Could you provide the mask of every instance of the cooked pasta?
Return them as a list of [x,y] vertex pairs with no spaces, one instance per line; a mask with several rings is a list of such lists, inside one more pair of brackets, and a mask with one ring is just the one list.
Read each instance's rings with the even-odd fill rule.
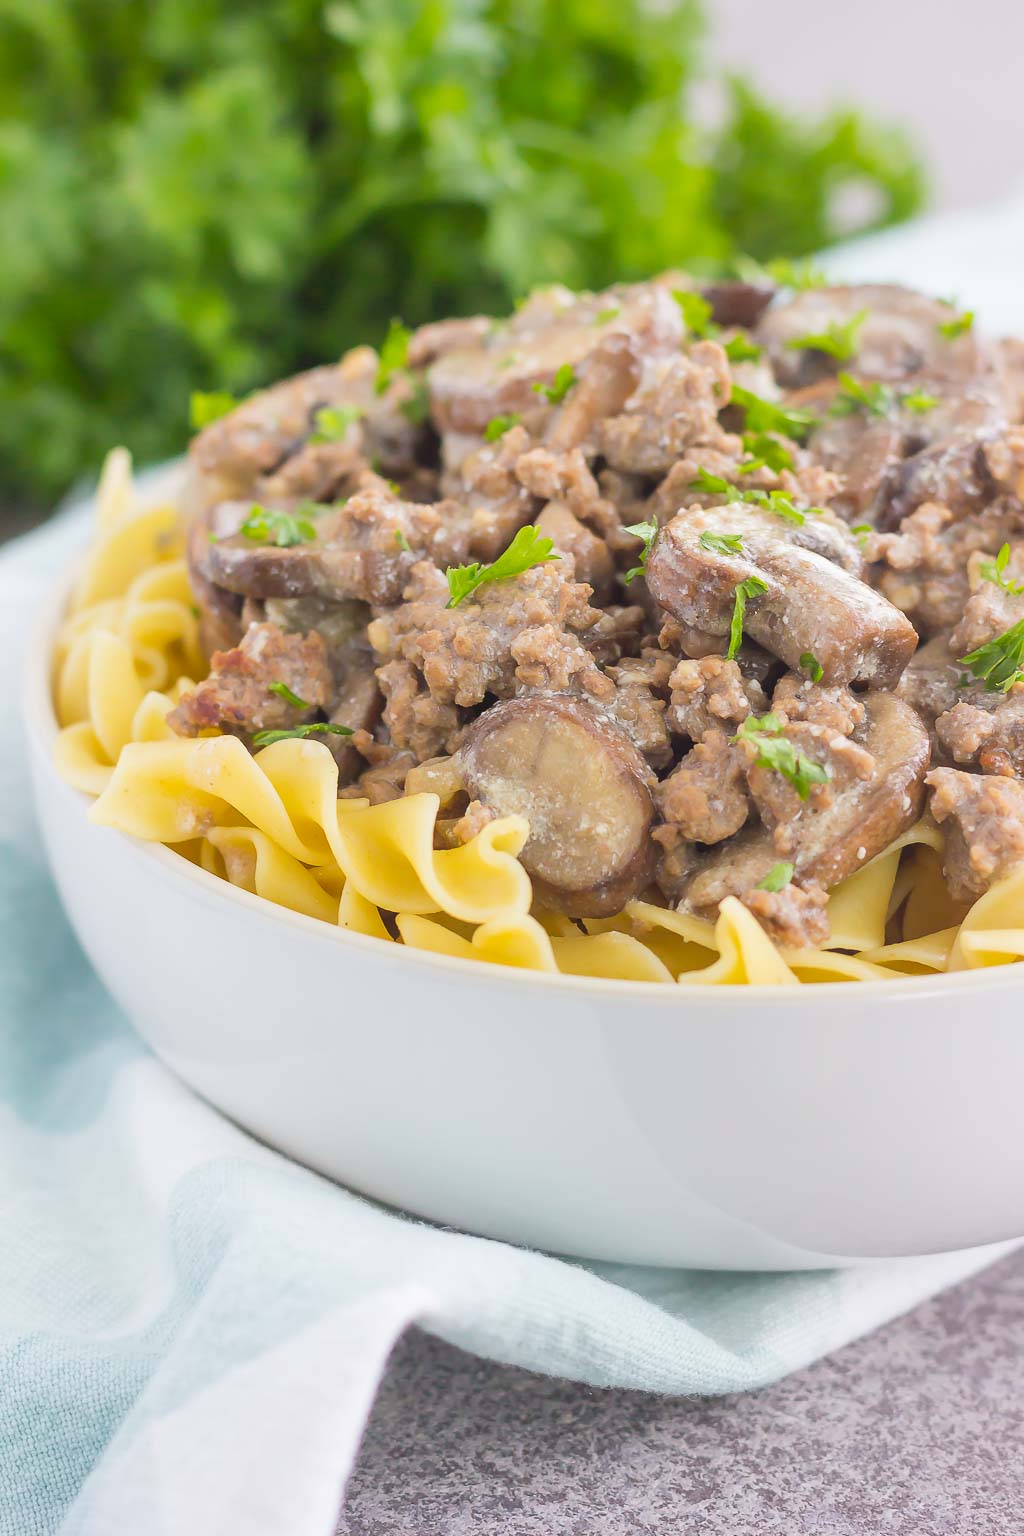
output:
[[1006,963],[1024,957],[1024,868],[998,882],[968,910],[953,903],[937,873],[944,840],[932,820],[920,821],[828,894],[831,938],[818,948],[780,948],[743,903],[729,895],[713,922],[654,900],[630,899],[616,915],[575,921],[544,906],[519,858],[529,833],[528,820],[517,813],[491,819],[459,846],[438,846],[439,796],[426,789],[376,804],[338,796],[338,763],[323,741],[290,737],[251,752],[236,735],[211,730],[190,738],[175,734],[166,718],[206,671],[183,553],[182,521],[176,506],[141,502],[133,489],[126,455],[120,450],[108,459],[97,497],[97,532],[55,643],[53,697],[60,728],[55,753],[64,779],[94,798],[91,820],[147,841],[169,844],[204,870],[268,901],[385,942],[461,959],[537,971],[661,984],[784,985],[876,979]]

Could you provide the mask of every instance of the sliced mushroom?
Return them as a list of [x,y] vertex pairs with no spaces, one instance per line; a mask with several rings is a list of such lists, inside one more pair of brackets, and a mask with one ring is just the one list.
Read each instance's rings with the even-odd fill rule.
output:
[[[901,612],[850,571],[861,567],[859,551],[848,531],[823,517],[808,515],[801,526],[748,506],[733,505],[719,508],[691,507],[679,513],[660,533],[647,564],[647,584],[656,601],[682,623],[719,636],[730,632],[738,584],[754,577],[764,582],[767,590],[747,597],[743,631],[795,670],[802,655],[809,652],[821,666],[826,683],[860,683],[893,688],[917,645],[917,632]],[[701,543],[704,532],[741,536],[742,554],[722,553]]]
[[[951,339],[940,329],[954,314],[948,305],[897,285],[824,286],[799,292],[787,302],[774,304],[760,323],[756,338],[769,351],[779,382],[789,388],[799,387],[846,367],[859,376],[879,380],[905,380],[926,371],[940,377],[956,376],[961,382],[988,367],[991,354],[972,329]],[[838,358],[821,349],[796,345],[806,337],[828,334],[830,328],[848,325],[860,314],[864,318],[851,334],[853,352],[849,358]]]
[[867,520],[874,522],[884,510],[900,472],[904,454],[904,434],[899,424],[885,417],[858,412],[845,416],[825,419],[811,436],[807,447],[815,460],[842,477],[842,488],[830,504],[852,523]]
[[569,365],[582,379],[586,360],[614,334],[629,338],[644,353],[676,350],[683,338],[682,315],[665,282],[652,282],[611,288],[602,293],[578,296],[559,286],[537,291],[505,324],[492,328],[478,345],[447,350],[430,368],[428,376],[432,413],[440,430],[482,433],[492,418],[509,413],[528,414],[546,406],[534,387],[553,385],[559,369]]
[[703,286],[700,291],[703,298],[711,305],[712,313],[711,318],[716,324],[728,327],[735,326],[751,329],[755,327],[773,300],[776,290],[769,285],[758,285],[741,281],[722,281]]
[[472,798],[502,814],[522,814],[530,823],[530,835],[521,856],[541,901],[575,917],[605,915],[616,911],[650,882],[655,851],[649,835],[654,815],[650,772],[625,733],[582,700],[571,696],[540,696],[500,703],[479,717],[468,732],[459,754],[465,785]]
[[964,674],[964,667],[959,664],[946,636],[939,634],[925,642],[911,659],[897,686],[897,696],[913,707],[928,726],[933,725],[938,716],[952,709],[960,696],[958,685]]
[[[787,857],[801,883],[815,882],[829,889],[864,865],[896,839],[920,815],[929,756],[929,737],[915,711],[891,695],[877,692],[865,697],[866,721],[862,745],[875,759],[874,771],[868,779],[853,778],[819,810],[808,804],[789,829]],[[715,852],[695,874],[686,891],[686,904],[699,912],[714,913],[726,895],[739,895],[756,887],[780,857],[771,834],[765,826],[750,826]]]
[[577,518],[563,502],[551,501],[536,520],[537,529],[552,540],[555,548],[572,556],[575,579],[590,584],[593,590],[595,603],[602,606],[611,603],[615,593],[615,565],[607,543]]

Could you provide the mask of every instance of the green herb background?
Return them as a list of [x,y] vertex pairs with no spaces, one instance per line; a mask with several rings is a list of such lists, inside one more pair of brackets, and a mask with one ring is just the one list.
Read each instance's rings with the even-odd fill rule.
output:
[[834,197],[847,183],[868,184],[877,208],[870,227],[905,218],[920,205],[924,185],[916,157],[903,138],[845,111],[799,123],[738,81],[725,82],[727,115],[713,131],[697,126],[694,88],[706,80],[698,5],[616,0],[38,0],[0,0],[0,517],[44,506],[122,440],[145,462],[178,451],[187,435],[187,401],[192,388],[242,391],[380,334],[395,313],[412,323],[450,313],[505,309],[535,282],[555,279],[583,288],[677,264],[708,271],[742,250],[759,257],[815,251],[838,236]]

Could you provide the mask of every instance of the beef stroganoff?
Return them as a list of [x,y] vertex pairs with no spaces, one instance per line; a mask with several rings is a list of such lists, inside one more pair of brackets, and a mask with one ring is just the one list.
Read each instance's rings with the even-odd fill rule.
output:
[[154,506],[135,495],[126,454],[111,454],[98,493],[99,527],[56,645],[57,756],[66,779],[95,797],[93,820],[173,847],[208,870],[284,906],[392,943],[527,968],[658,982],[779,983],[869,979],[1006,962],[1024,954],[1024,349],[982,338],[967,311],[896,286],[828,287],[806,274],[784,291],[761,279],[705,286],[674,274],[593,294],[538,290],[505,321],[477,317],[391,330],[379,352],[367,347],[245,399],[201,395],[180,502]]

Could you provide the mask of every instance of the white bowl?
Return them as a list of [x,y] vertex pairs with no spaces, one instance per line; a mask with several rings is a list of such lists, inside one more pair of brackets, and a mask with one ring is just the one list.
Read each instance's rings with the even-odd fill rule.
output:
[[286,1154],[376,1199],[468,1231],[568,1254],[615,1261],[743,1269],[810,1267],[979,1245],[1024,1234],[1024,967],[797,989],[677,987],[538,975],[406,950],[283,910],[209,875],[172,852],[90,824],[87,798],[61,781],[54,766],[49,656],[67,589],[64,583],[40,621],[30,653],[25,706],[36,802],[55,876],[77,933],[105,983],[157,1054],[211,1104]]

